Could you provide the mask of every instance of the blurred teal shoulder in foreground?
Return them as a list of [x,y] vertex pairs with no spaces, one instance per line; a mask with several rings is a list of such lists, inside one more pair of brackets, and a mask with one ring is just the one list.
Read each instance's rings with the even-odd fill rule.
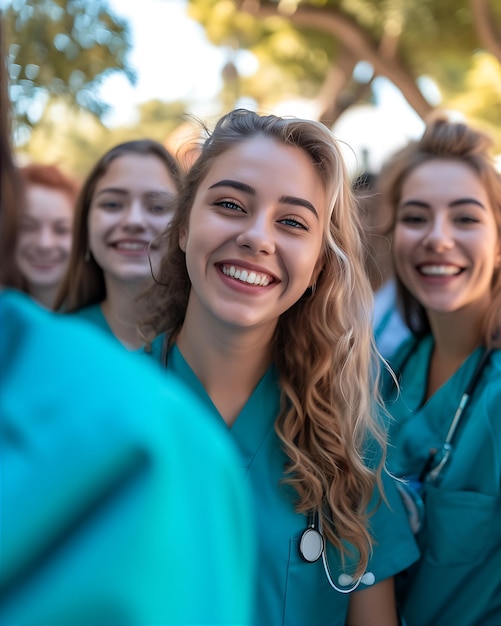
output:
[[252,535],[247,487],[230,440],[181,382],[167,382],[154,365],[126,353],[88,325],[44,311],[24,295],[6,290],[0,293],[0,438],[2,471],[1,492],[0,624],[68,626],[163,624],[248,624],[252,597],[254,539]]

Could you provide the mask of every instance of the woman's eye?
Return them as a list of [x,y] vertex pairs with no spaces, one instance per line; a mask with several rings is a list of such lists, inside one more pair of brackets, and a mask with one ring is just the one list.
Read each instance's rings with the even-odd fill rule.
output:
[[464,215],[456,217],[456,221],[462,224],[472,224],[479,223],[480,220],[475,217],[471,215]]
[[290,226],[297,229],[309,230],[308,226],[302,221],[299,220],[294,217],[285,217],[280,220],[279,219],[280,223]]
[[424,217],[420,215],[406,214],[408,215],[402,215],[399,219],[400,222],[406,224],[420,224],[425,222],[426,221]]
[[175,196],[169,193],[158,193],[147,193],[143,198],[144,205],[150,213],[157,215],[165,215],[174,212],[176,199]]
[[110,201],[102,201],[99,203],[99,207],[105,210],[110,211],[114,211],[119,210],[122,208],[122,204],[120,202],[114,201],[108,200]]
[[149,206],[149,211],[152,213],[160,215],[166,214],[170,212],[172,208],[172,206],[167,204],[157,203]]
[[220,200],[216,202],[215,201],[215,205],[232,210],[239,211],[243,211],[242,207],[238,204],[235,202],[231,200]]
[[66,235],[71,234],[71,228],[69,227],[56,227],[54,230],[54,232],[58,235]]

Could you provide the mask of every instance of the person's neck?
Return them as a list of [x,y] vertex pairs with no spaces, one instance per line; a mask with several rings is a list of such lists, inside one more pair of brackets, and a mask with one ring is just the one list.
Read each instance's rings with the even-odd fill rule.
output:
[[472,315],[471,311],[463,310],[453,314],[435,315],[430,319],[430,323],[434,340],[434,348],[430,364],[427,395],[428,398],[453,375],[482,342],[482,329],[484,314]]
[[53,310],[57,294],[58,293],[59,285],[51,286],[42,286],[30,285],[28,290],[28,294],[37,302],[44,307],[50,310]]
[[213,319],[195,320],[188,311],[183,326],[176,339],[177,346],[205,389],[226,423],[231,427],[271,363],[271,343],[273,335],[270,330],[229,328]]
[[113,333],[125,347],[132,350],[139,349],[144,343],[137,331],[137,327],[144,317],[146,312],[146,307],[144,302],[138,299],[144,292],[149,285],[144,281],[138,282],[132,284],[120,283],[108,279],[106,282],[106,298],[101,304],[102,311]]

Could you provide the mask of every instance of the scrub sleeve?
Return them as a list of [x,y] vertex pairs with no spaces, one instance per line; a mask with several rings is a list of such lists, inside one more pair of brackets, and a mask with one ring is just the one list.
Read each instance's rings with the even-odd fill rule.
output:
[[4,291],[0,295],[0,381],[1,512],[0,624],[22,626],[94,626],[101,624],[132,626],[151,624],[248,624],[250,620],[254,541],[247,481],[239,468],[237,452],[228,437],[180,381],[167,382],[156,366],[129,354],[83,322],[43,310],[23,294]]
[[[492,355],[464,412],[454,438],[452,457],[442,474],[438,485],[425,484],[425,525],[418,537],[423,556],[399,582],[399,596],[403,614],[409,626],[498,626],[501,622],[501,414],[501,351],[496,350]],[[482,355],[482,347],[475,351],[446,383],[428,401],[423,402],[429,364],[433,347],[432,337],[425,337],[412,351],[400,374],[400,395],[396,395],[391,382],[387,380],[384,391],[388,409],[394,419],[390,427],[391,454],[388,461],[389,469],[398,475],[417,475],[424,465],[430,449],[440,449],[461,398]],[[396,355],[394,362],[396,367],[410,351],[410,342]]]
[[[258,385],[229,432],[240,450],[242,464],[248,475],[254,496],[257,534],[257,594],[254,624],[261,626],[274,626],[281,625],[308,626],[345,625],[349,595],[336,592],[328,583],[321,560],[307,564],[300,556],[298,546],[300,536],[307,526],[307,517],[294,511],[295,491],[282,483],[286,458],[274,429],[274,424],[280,409],[280,391],[276,369],[270,368]],[[418,551],[407,522],[406,514],[391,478],[385,475],[384,480],[390,509],[383,501],[371,519],[376,544],[368,568],[378,582],[406,568],[418,558]],[[173,346],[169,353],[167,368],[190,386],[219,423],[223,420],[199,381],[177,348]],[[329,566],[335,582],[348,568],[343,568],[335,550],[329,551]],[[375,493],[374,502],[380,498]]]

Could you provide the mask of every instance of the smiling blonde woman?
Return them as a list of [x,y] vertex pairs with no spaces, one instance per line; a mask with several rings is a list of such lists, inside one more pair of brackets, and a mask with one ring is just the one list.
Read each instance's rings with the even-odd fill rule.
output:
[[[254,492],[256,529],[259,542],[254,624],[316,624],[397,625],[392,576],[417,559],[417,550],[393,482],[382,470],[385,443],[377,423],[373,374],[375,366],[371,322],[371,288],[365,274],[361,239],[352,192],[339,147],[328,130],[316,122],[264,116],[240,109],[222,117],[201,149],[200,156],[187,175],[169,231],[168,251],[157,278],[160,283],[149,293],[156,310],[141,328],[151,338],[166,332],[164,363],[168,377],[181,378],[200,396],[217,423],[225,427],[236,444]],[[388,502],[379,501],[383,482]]]

